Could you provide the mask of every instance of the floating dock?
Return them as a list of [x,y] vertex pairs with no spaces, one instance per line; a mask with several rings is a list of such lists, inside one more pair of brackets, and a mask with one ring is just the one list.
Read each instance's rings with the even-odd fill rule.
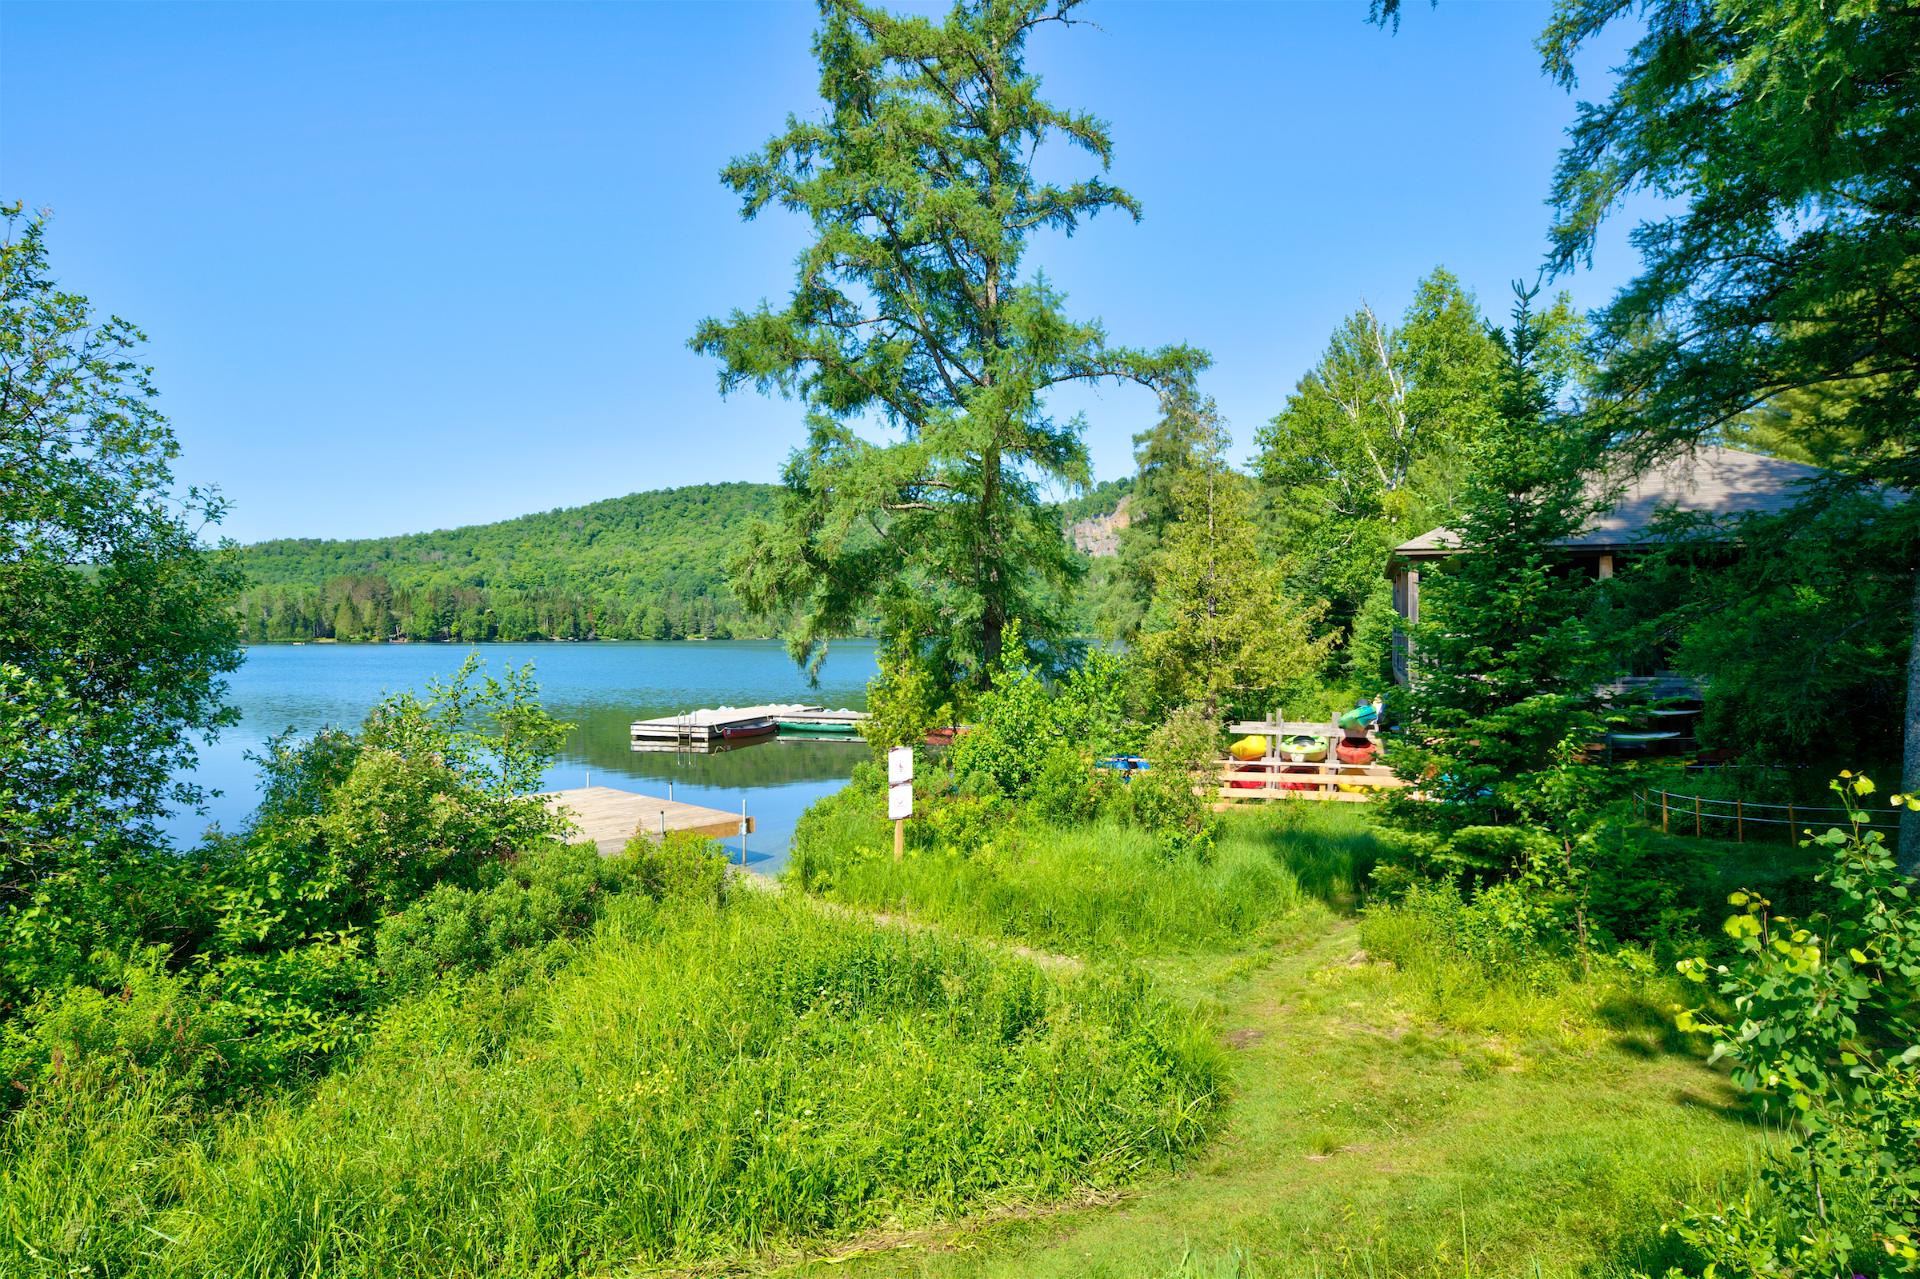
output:
[[750,816],[602,786],[591,786],[540,794],[549,809],[566,814],[581,837],[593,841],[604,856],[620,852],[636,833],[658,838],[663,832],[687,831],[719,839],[754,832],[754,822]]
[[822,735],[843,734],[869,718],[865,712],[796,703],[735,707],[707,708],[631,723],[631,740],[636,748],[660,747],[702,750],[724,741],[771,735],[782,722],[796,727],[788,731],[814,732]]

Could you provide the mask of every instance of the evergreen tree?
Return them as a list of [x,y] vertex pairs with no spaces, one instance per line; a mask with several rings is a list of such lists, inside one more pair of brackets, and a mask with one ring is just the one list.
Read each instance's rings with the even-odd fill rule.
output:
[[[1891,0],[1811,7],[1799,0],[1658,0],[1630,9],[1614,0],[1560,0],[1540,43],[1548,72],[1571,89],[1576,56],[1629,11],[1639,33],[1605,101],[1583,105],[1554,181],[1553,267],[1564,272],[1588,260],[1603,222],[1642,192],[1658,194],[1658,215],[1634,229],[1643,269],[1600,314],[1598,328],[1610,354],[1597,390],[1616,409],[1603,428],[1645,461],[1750,421],[1755,411],[1810,392],[1826,397],[1836,487],[1920,489],[1920,103],[1920,42],[1913,5]],[[1904,790],[1920,790],[1920,506],[1908,500],[1891,509],[1907,525],[1890,556],[1911,581],[1904,721]],[[1920,876],[1920,812],[1903,812],[1902,869]],[[1398,1],[1376,0],[1383,17]]]
[[[1415,780],[1426,801],[1402,804],[1399,811],[1412,824],[1454,835],[1472,828],[1527,825],[1562,834],[1592,815],[1599,791],[1581,771],[1589,748],[1605,734],[1596,684],[1610,672],[1608,657],[1590,622],[1596,586],[1559,543],[1581,532],[1595,510],[1586,480],[1592,457],[1576,417],[1561,404],[1570,375],[1565,310],[1537,315],[1529,291],[1519,293],[1510,330],[1502,338],[1496,415],[1465,449],[1468,467],[1453,527],[1461,549],[1422,578],[1421,622],[1413,633],[1406,733],[1395,749],[1395,768]],[[1447,851],[1474,865],[1474,844],[1462,840]],[[1496,849],[1478,870],[1505,871],[1505,853]]]
[[[1036,231],[1068,231],[1103,211],[1138,217],[1135,198],[1096,175],[1062,186],[1036,177],[1034,155],[1056,141],[1110,163],[1112,143],[1101,121],[1046,103],[1024,61],[1028,37],[1042,25],[1069,25],[1078,0],[967,0],[940,22],[894,15],[851,0],[822,0],[822,26],[814,41],[828,113],[824,121],[794,121],[759,154],[735,160],[722,174],[750,218],[772,203],[808,217],[814,230],[788,303],[703,322],[691,345],[720,359],[723,391],[747,384],[800,397],[807,405],[808,440],[788,462],[779,518],[756,526],[733,575],[738,595],[755,610],[796,617],[789,641],[797,660],[817,661],[823,642],[878,614],[884,635],[919,640],[943,682],[980,687],[998,664],[1004,631],[1018,617],[1025,639],[1043,648],[1062,638],[1056,599],[1077,566],[1054,514],[1038,498],[1042,481],[1084,486],[1090,476],[1080,423],[1048,415],[1048,392],[1067,384],[1123,379],[1159,389],[1191,375],[1205,358],[1185,346],[1148,351],[1110,345],[1100,325],[1068,318],[1060,294],[1021,266]],[[886,445],[859,438],[851,423],[867,414],[883,420],[904,438]]]
[[1174,487],[1181,476],[1204,461],[1221,429],[1217,409],[1211,399],[1201,399],[1190,383],[1182,383],[1161,394],[1161,414],[1153,426],[1134,437],[1137,473],[1126,498],[1127,526],[1120,532],[1115,580],[1101,600],[1096,625],[1101,636],[1118,643],[1132,640],[1144,622],[1154,596],[1154,573],[1166,528],[1175,518]]
[[1169,494],[1173,517],[1152,568],[1156,595],[1136,647],[1161,709],[1197,704],[1215,721],[1229,711],[1253,712],[1270,705],[1308,677],[1320,662],[1329,640],[1315,636],[1325,606],[1303,604],[1288,593],[1278,566],[1262,561],[1252,515],[1252,482],[1225,463],[1226,434],[1215,419],[1209,423],[1195,462],[1179,471]]

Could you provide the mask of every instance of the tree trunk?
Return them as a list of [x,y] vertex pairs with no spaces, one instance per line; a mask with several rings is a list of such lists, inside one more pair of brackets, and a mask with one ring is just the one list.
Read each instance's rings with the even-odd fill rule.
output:
[[[1916,568],[1912,603],[1912,630],[1907,675],[1907,689],[1904,716],[1904,746],[1901,790],[1909,794],[1920,792],[1920,568]],[[1900,817],[1898,863],[1903,873],[1913,878],[1920,878],[1920,813],[1903,806]]]

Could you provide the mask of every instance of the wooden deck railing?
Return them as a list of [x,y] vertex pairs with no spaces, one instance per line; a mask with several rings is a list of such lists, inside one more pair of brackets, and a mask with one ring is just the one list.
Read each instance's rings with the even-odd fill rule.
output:
[[[1690,833],[1697,837],[1730,837],[1742,843],[1751,826],[1757,838],[1768,835],[1783,836],[1791,844],[1804,831],[1849,826],[1852,820],[1847,809],[1835,806],[1761,803],[1742,799],[1722,799],[1650,788],[1637,794],[1643,820],[1658,824],[1662,832]],[[1897,832],[1897,814],[1867,814],[1859,826],[1891,836]]]

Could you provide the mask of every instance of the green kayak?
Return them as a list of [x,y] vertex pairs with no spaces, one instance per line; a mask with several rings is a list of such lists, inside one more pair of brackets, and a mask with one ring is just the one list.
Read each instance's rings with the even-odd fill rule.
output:
[[850,721],[783,720],[776,720],[777,729],[782,733],[837,736],[853,736],[858,734],[858,723]]

